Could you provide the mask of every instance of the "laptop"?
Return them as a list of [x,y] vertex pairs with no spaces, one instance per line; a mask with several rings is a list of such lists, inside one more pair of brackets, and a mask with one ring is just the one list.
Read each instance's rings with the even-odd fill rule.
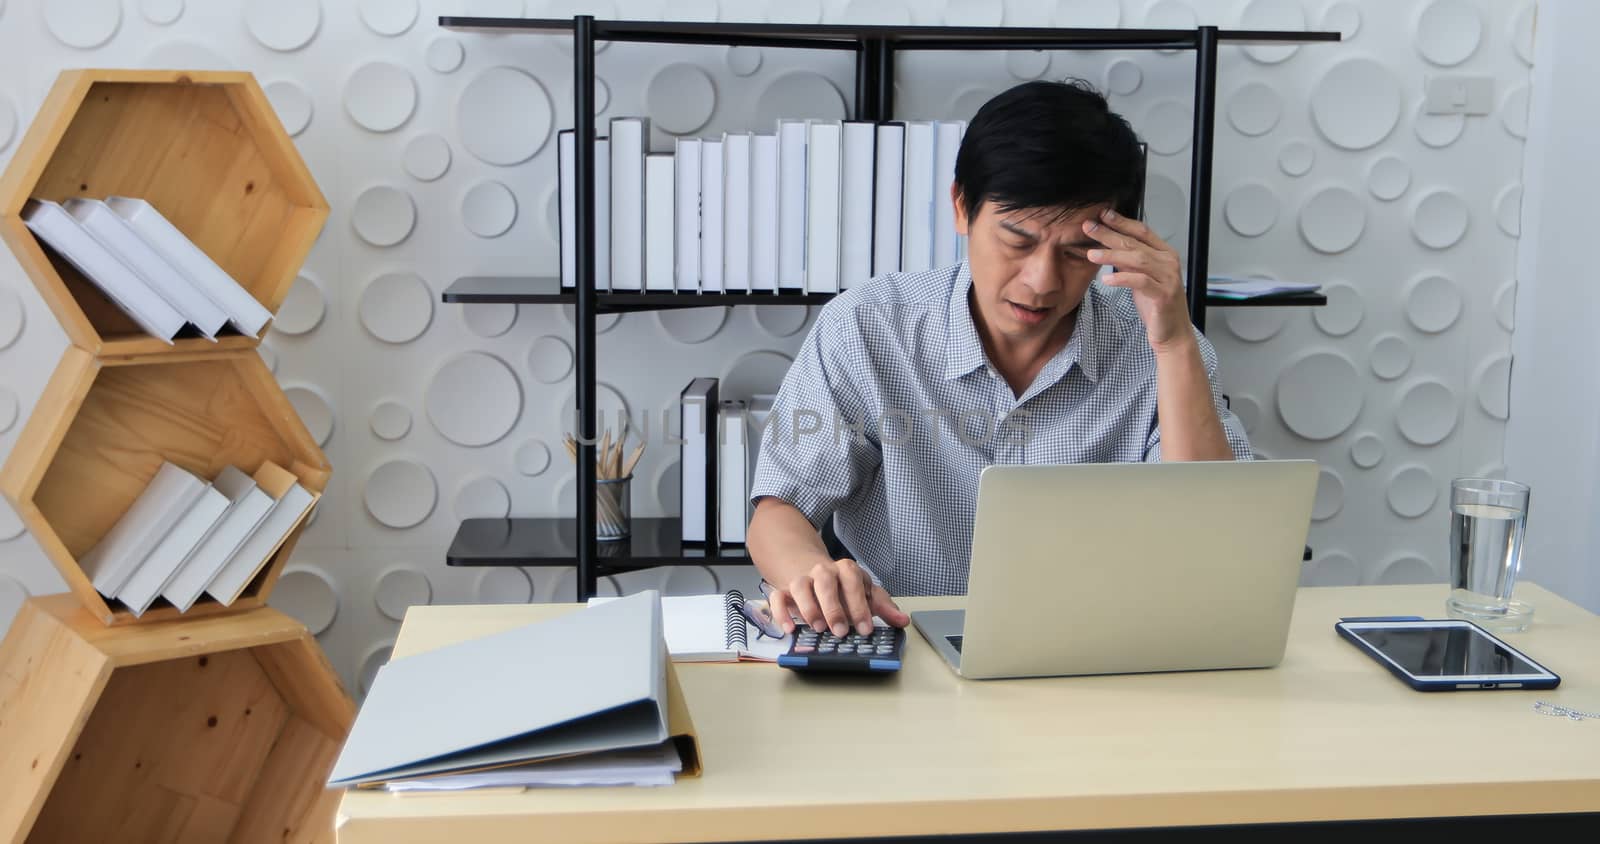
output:
[[1273,667],[1283,659],[1317,482],[1319,465],[1311,460],[988,466],[981,475],[971,552],[966,609],[911,612],[912,623],[961,677],[979,679]]

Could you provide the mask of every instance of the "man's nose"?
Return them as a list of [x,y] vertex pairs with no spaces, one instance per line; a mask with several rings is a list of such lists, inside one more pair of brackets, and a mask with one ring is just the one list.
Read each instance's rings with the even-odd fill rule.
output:
[[1024,284],[1037,295],[1045,295],[1055,292],[1063,286],[1061,266],[1053,254],[1054,250],[1038,249],[1026,261],[1020,276]]

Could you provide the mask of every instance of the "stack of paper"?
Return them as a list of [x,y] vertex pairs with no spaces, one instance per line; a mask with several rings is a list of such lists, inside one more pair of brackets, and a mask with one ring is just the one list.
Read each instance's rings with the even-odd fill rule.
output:
[[1207,277],[1207,295],[1233,299],[1246,299],[1272,295],[1314,292],[1321,289],[1320,285],[1312,283],[1302,283],[1221,275],[1212,275]]

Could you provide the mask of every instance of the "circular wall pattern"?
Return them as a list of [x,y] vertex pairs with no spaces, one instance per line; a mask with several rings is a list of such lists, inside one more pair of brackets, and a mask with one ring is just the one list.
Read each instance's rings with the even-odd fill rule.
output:
[[1429,114],[1426,110],[1426,103],[1419,103],[1417,113],[1414,119],[1413,128],[1417,137],[1424,145],[1434,148],[1443,148],[1455,142],[1463,135],[1466,124],[1466,116],[1462,114]]
[[18,121],[16,113],[8,98],[0,94],[0,150],[7,149],[15,135]]
[[971,121],[978,111],[994,96],[996,92],[981,88],[968,88],[958,95],[946,113],[950,119],[957,119],[967,121]]
[[1509,332],[1514,329],[1515,282],[1513,281],[1505,284],[1497,291],[1494,304],[1496,322],[1505,330]]
[[308,126],[313,116],[313,103],[308,93],[293,81],[278,80],[264,85],[263,90],[287,133],[292,137],[300,135]]
[[1313,121],[1319,131],[1330,143],[1348,150],[1366,150],[1384,140],[1394,129],[1400,119],[1403,98],[1400,87],[1392,72],[1376,61],[1368,58],[1351,58],[1334,65],[1313,87],[1310,99]]
[[[489,164],[505,166],[518,164],[531,158],[540,151],[548,139],[554,122],[553,105],[545,88],[529,74],[517,68],[498,66],[483,71],[464,87],[457,105],[457,125],[461,142],[472,155]],[[506,103],[517,103],[517,108],[507,109]]]
[[1160,237],[1172,243],[1187,219],[1187,199],[1183,188],[1171,178],[1160,174],[1151,174],[1148,178],[1145,197],[1148,222]]
[[1445,276],[1430,275],[1419,279],[1411,284],[1406,296],[1405,311],[1407,319],[1417,330],[1431,334],[1443,332],[1453,326],[1459,318],[1463,308],[1463,298],[1457,285]]
[[1513,184],[1503,189],[1496,198],[1495,205],[1497,224],[1504,233],[1513,237],[1520,236],[1520,215],[1523,191],[1521,184]]
[[1253,397],[1238,395],[1230,397],[1229,408],[1241,424],[1247,434],[1253,434],[1257,429],[1260,419],[1261,412],[1259,404]]
[[821,22],[822,12],[822,0],[768,0],[765,10],[767,20],[776,23],[815,24]]
[[344,103],[347,114],[361,127],[374,132],[389,132],[402,126],[413,114],[418,96],[416,83],[409,70],[390,62],[371,62],[357,69],[347,81],[344,93]]
[[1338,586],[1354,586],[1360,583],[1360,572],[1355,560],[1345,553],[1338,550],[1316,557],[1301,579],[1302,585],[1315,587]]
[[545,335],[538,338],[531,344],[528,356],[529,371],[534,380],[544,384],[554,384],[566,378],[572,371],[574,364],[574,353],[572,347],[562,338],[552,335]]
[[394,641],[387,641],[374,646],[367,651],[359,660],[357,672],[357,682],[360,696],[364,696],[369,692],[378,672],[391,658]]
[[64,45],[84,50],[96,48],[108,42],[117,32],[121,24],[122,8],[121,0],[53,0],[42,4],[44,21],[48,32]]
[[1315,160],[1315,150],[1311,145],[1302,141],[1290,141],[1280,150],[1278,161],[1280,169],[1287,175],[1298,177],[1306,174],[1313,167]]
[[545,193],[542,203],[544,219],[544,231],[550,243],[559,248],[560,234],[560,195],[556,186],[551,186]]
[[763,55],[760,48],[735,46],[727,48],[724,55],[725,62],[730,71],[737,76],[746,77],[753,75],[760,70],[763,60]]
[[300,274],[292,285],[271,325],[274,331],[293,336],[303,335],[317,328],[325,315],[326,305],[324,296],[319,285],[308,276]]
[[[609,314],[596,314],[595,318],[596,334],[604,334],[615,328],[622,318],[623,314],[611,313]],[[562,305],[560,311],[562,317],[569,327],[575,327],[575,307],[571,305]]]
[[655,483],[656,495],[656,503],[662,512],[669,513],[680,512],[681,485],[680,480],[680,461],[673,461],[660,467],[657,474]]
[[1437,0],[1425,8],[1418,19],[1416,41],[1418,52],[1428,61],[1439,66],[1454,66],[1466,60],[1476,51],[1481,40],[1482,22],[1476,10],[1457,0]]
[[1188,4],[1179,0],[1158,0],[1148,7],[1145,16],[1145,26],[1154,29],[1194,29],[1197,25],[1197,20],[1194,12]]
[[235,67],[232,61],[205,46],[189,41],[167,41],[147,53],[143,59],[144,66],[159,68],[185,68],[193,70],[229,70]]
[[455,444],[468,447],[480,447],[499,441],[513,429],[520,415],[522,403],[521,386],[511,368],[498,358],[476,351],[456,355],[437,370],[426,388],[425,405],[429,419],[440,434]]
[[673,135],[681,135],[698,131],[711,119],[716,103],[716,89],[710,76],[698,66],[687,63],[675,63],[662,68],[650,79],[646,88],[644,102],[653,126]]
[[510,330],[518,318],[519,310],[517,305],[508,303],[473,303],[463,305],[460,310],[462,320],[468,329],[480,337],[489,338],[501,336]]
[[361,0],[359,9],[361,18],[370,30],[379,35],[391,37],[405,33],[414,25],[419,13],[417,0]]
[[339,598],[333,581],[321,570],[303,566],[288,568],[278,580],[270,596],[270,605],[301,622],[315,636],[327,630],[336,617],[339,607]]
[[1229,192],[1224,202],[1224,217],[1230,228],[1242,236],[1251,237],[1262,235],[1271,229],[1278,219],[1279,205],[1276,195],[1267,185],[1257,182],[1241,184]]
[[1459,416],[1459,401],[1454,392],[1441,381],[1427,380],[1414,384],[1401,396],[1396,413],[1396,425],[1403,436],[1412,443],[1419,446],[1433,446],[1443,441],[1455,430]]
[[1432,473],[1424,466],[1412,464],[1400,468],[1391,476],[1386,495],[1388,503],[1392,511],[1405,518],[1417,518],[1428,512],[1433,506],[1437,498],[1438,492]]
[[662,20],[686,22],[715,22],[719,19],[720,11],[717,0],[672,0],[662,9]]
[[1115,95],[1124,96],[1130,95],[1137,91],[1142,83],[1142,71],[1139,65],[1130,59],[1118,59],[1108,66],[1105,76],[1105,86],[1108,92]]
[[609,107],[610,101],[610,88],[603,78],[596,76],[594,90],[594,112],[597,116],[601,114]]
[[1522,139],[1526,137],[1529,105],[1529,89],[1527,85],[1521,85],[1512,89],[1507,95],[1501,106],[1503,123],[1508,133],[1517,138]]
[[426,49],[425,59],[429,67],[439,73],[452,73],[460,67],[464,60],[464,49],[460,42],[453,38],[446,36],[440,36],[431,41]]
[[949,26],[980,27],[992,27],[1001,25],[1004,17],[1004,8],[1002,0],[947,0],[944,13],[944,23]]
[[749,400],[753,395],[775,395],[793,360],[788,354],[770,350],[748,352],[740,357],[722,374],[719,392],[724,400],[737,399]]
[[258,353],[270,371],[276,374],[278,366],[278,357],[275,351],[263,343],[257,347]]
[[403,620],[406,610],[413,606],[424,606],[432,602],[432,586],[426,574],[413,569],[397,568],[386,572],[379,580],[374,592],[374,600],[379,613],[392,620],[399,621]]
[[810,307],[784,306],[753,306],[752,310],[756,324],[767,334],[776,338],[789,337],[799,332],[806,324],[810,315]]
[[151,23],[162,26],[170,25],[178,20],[184,12],[185,6],[184,0],[140,0],[140,10],[145,19]]
[[[1481,368],[1476,377],[1477,387],[1477,398],[1480,408],[1492,418],[1503,421],[1509,419],[1509,381],[1511,373],[1511,359],[1507,356],[1500,356],[1490,360]],[[0,431],[5,427],[0,423]],[[4,415],[0,415],[1,423]]]
[[375,436],[386,441],[395,441],[404,437],[409,433],[412,423],[412,413],[405,406],[393,401],[383,401],[375,407],[370,418],[370,426]]
[[1277,387],[1277,409],[1285,425],[1295,434],[1308,440],[1328,440],[1340,435],[1355,422],[1363,406],[1364,398],[1360,377],[1354,365],[1345,357],[1332,351],[1318,351],[1301,357],[1281,372]]
[[533,585],[527,574],[523,570],[513,567],[493,567],[486,570],[478,579],[475,591],[477,603],[488,604],[519,604],[532,602],[534,594]]
[[358,306],[359,318],[363,326],[373,337],[388,343],[407,343],[419,337],[429,326],[433,313],[433,294],[421,277],[413,273],[389,273],[378,277],[368,284],[362,292]]
[[247,0],[244,12],[247,30],[258,43],[275,51],[286,52],[297,50],[309,44],[316,35],[321,23],[321,7],[318,0]]
[[8,287],[0,287],[0,349],[5,349],[12,345],[22,333],[26,321],[24,305],[20,297]]
[[473,186],[464,196],[461,209],[463,223],[468,231],[480,237],[487,238],[498,237],[510,229],[517,218],[517,205],[515,197],[509,188],[501,182],[487,181]]
[[468,481],[459,488],[455,500],[455,514],[458,519],[481,518],[505,518],[510,512],[510,494],[505,485],[493,477],[479,476]]
[[1121,9],[1117,0],[1057,0],[1052,18],[1054,26],[1070,28],[1114,28],[1120,25],[1121,17]]
[[[631,428],[638,430],[632,423],[633,417],[630,406],[620,392],[613,385],[596,381],[596,402],[595,429],[597,436],[603,436],[603,432],[607,427],[615,430],[619,428],[624,417],[629,418]],[[571,432],[575,438],[579,429],[576,406],[576,392],[569,392],[564,399],[557,422],[564,428],[563,433]],[[570,504],[571,498],[570,494],[567,499]]]
[[451,150],[446,139],[437,134],[428,133],[417,136],[407,143],[402,158],[403,167],[409,175],[421,181],[432,181],[441,177],[447,172],[452,160]]
[[840,22],[847,24],[891,25],[910,25],[912,21],[911,13],[904,0],[849,0],[840,16]]
[[0,435],[8,432],[15,423],[19,415],[20,406],[19,401],[14,392],[4,386],[0,386]]
[[548,468],[551,458],[549,449],[542,441],[535,439],[526,442],[518,448],[514,458],[517,470],[522,475],[532,477],[540,475]]
[[24,526],[9,503],[0,497],[0,541],[9,541],[21,535],[24,531]]
[[333,431],[335,423],[335,415],[326,398],[313,388],[301,386],[293,386],[283,389],[284,393],[308,431],[319,446],[325,447]]
[[662,330],[675,341],[686,344],[698,344],[710,339],[720,331],[726,321],[729,308],[723,307],[709,307],[707,308],[686,308],[657,311],[656,318]]
[[1286,323],[1287,318],[1281,309],[1269,308],[1231,308],[1224,311],[1223,320],[1229,331],[1241,340],[1248,342],[1262,342],[1270,339],[1278,334]]
[[1339,513],[1343,506],[1345,489],[1344,484],[1338,475],[1326,468],[1320,468],[1312,515],[1312,520],[1325,521],[1332,518]]
[[[772,126],[780,119],[802,119],[841,120],[846,118],[846,106],[843,96],[835,85],[825,77],[809,71],[793,71],[777,78],[760,93],[750,119],[754,125]],[[705,114],[709,117],[709,103]]]
[[1397,335],[1388,334],[1378,338],[1372,346],[1370,356],[1371,367],[1375,375],[1384,380],[1392,380],[1398,378],[1407,372],[1413,360],[1413,352],[1409,343]]
[[1379,573],[1375,581],[1378,585],[1405,585],[1438,583],[1440,579],[1430,563],[1421,557],[1414,555],[1404,555],[1388,562]]
[[1411,177],[1410,165],[1401,159],[1393,156],[1385,156],[1376,160],[1368,170],[1367,183],[1369,190],[1375,198],[1386,201],[1397,199],[1409,188]]
[[5,575],[0,575],[0,626],[9,627],[13,619],[30,597],[27,589],[17,580]]
[[1301,234],[1309,245],[1322,253],[1333,254],[1345,251],[1355,244],[1363,232],[1366,220],[1365,209],[1360,199],[1352,192],[1342,187],[1326,187],[1314,194],[1302,208],[1299,220]]
[[1536,3],[1522,3],[1515,13],[1512,22],[1512,42],[1515,53],[1524,63],[1531,66],[1534,62]]
[[359,237],[370,245],[381,247],[393,246],[405,240],[410,234],[416,222],[416,208],[409,194],[397,188],[379,185],[365,190],[357,198],[352,213],[352,223]]
[[1006,64],[1008,73],[1016,79],[1026,81],[1040,78],[1048,71],[1051,61],[1051,57],[1049,53],[1037,50],[1013,50],[1006,53]]
[[[1252,0],[1243,10],[1240,21],[1241,28],[1248,30],[1301,31],[1306,30],[1307,22],[1303,8],[1298,4],[1284,3],[1280,0]],[[1295,45],[1275,46],[1258,46],[1251,45],[1243,48],[1246,55],[1256,61],[1267,64],[1279,63],[1293,56],[1299,48]]]
[[1352,2],[1336,2],[1326,10],[1323,16],[1321,27],[1324,30],[1341,32],[1341,41],[1347,42],[1354,38],[1360,30],[1362,21],[1359,8]]
[[1142,134],[1153,152],[1166,155],[1174,155],[1186,149],[1192,139],[1193,125],[1193,115],[1191,107],[1186,103],[1173,99],[1159,100],[1148,109],[1142,122]]
[[1338,283],[1325,286],[1323,291],[1327,298],[1327,305],[1313,309],[1313,320],[1320,329],[1331,336],[1338,337],[1346,336],[1358,328],[1364,318],[1364,306],[1359,291],[1349,284]]
[[1382,440],[1374,434],[1366,433],[1357,437],[1352,444],[1350,454],[1352,462],[1357,466],[1364,469],[1372,469],[1381,463],[1384,458],[1386,450]]
[[367,510],[380,524],[397,529],[409,528],[421,523],[432,513],[437,499],[437,489],[434,477],[427,467],[419,462],[407,459],[395,459],[382,464],[369,475],[365,486],[364,499]]

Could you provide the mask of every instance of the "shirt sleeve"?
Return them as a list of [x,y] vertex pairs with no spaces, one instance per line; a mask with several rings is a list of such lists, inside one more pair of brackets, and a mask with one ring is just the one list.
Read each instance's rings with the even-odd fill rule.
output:
[[[1222,395],[1218,381],[1218,359],[1213,346],[1205,336],[1195,329],[1196,336],[1213,398],[1213,403],[1222,425],[1225,436],[1235,460],[1253,460],[1254,456],[1242,423],[1227,405]],[[1162,462],[1161,433],[1157,418],[1153,417],[1144,455],[1145,462]]]
[[770,495],[794,506],[819,530],[842,503],[862,488],[881,464],[881,449],[877,434],[876,415],[860,377],[872,370],[852,312],[835,306],[845,304],[841,298],[825,307],[801,347],[776,396],[764,432],[751,491],[752,503]]

